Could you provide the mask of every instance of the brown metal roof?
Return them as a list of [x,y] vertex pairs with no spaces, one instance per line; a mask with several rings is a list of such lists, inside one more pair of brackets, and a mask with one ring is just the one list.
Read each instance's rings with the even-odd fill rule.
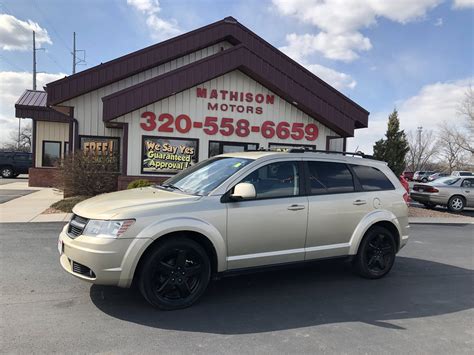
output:
[[41,107],[46,107],[47,95],[48,94],[44,91],[30,90],[25,90],[21,97],[19,98],[15,104],[16,105],[24,106]]
[[314,92],[295,80],[287,73],[281,71],[276,67],[242,44],[221,52],[120,91],[103,98],[103,120],[108,121],[189,88],[234,70],[240,70],[248,75],[289,102],[297,102],[297,107],[344,137],[352,136],[357,125],[353,116],[331,105],[319,96],[318,92]]
[[15,104],[15,116],[19,118],[31,118],[35,120],[42,121],[64,122],[67,123],[71,121],[70,117],[47,106],[47,93],[43,91],[29,90],[25,90],[24,92]]
[[[301,86],[315,94],[330,106],[342,112],[353,120],[356,128],[367,127],[369,113],[357,104],[294,61],[231,17],[228,17],[220,21],[146,48],[51,83],[46,86],[49,105],[56,104],[112,83],[187,54],[225,40],[235,45],[241,44],[266,61],[279,71],[284,73],[295,81]],[[297,103],[302,100],[300,98],[296,98]]]

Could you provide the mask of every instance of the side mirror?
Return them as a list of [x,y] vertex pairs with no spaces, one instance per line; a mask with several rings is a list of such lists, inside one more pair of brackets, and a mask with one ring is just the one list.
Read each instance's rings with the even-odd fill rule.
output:
[[243,200],[254,199],[256,196],[256,191],[254,185],[250,183],[238,183],[234,188],[234,192],[229,196],[234,200]]

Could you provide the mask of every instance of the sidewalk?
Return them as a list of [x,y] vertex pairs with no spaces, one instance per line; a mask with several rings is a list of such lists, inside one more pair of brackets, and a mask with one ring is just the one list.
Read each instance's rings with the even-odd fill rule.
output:
[[20,182],[16,182],[5,185],[1,185],[0,189],[13,190],[31,190],[35,192],[4,203],[0,205],[0,223],[36,222],[59,222],[67,220],[71,215],[66,213],[50,214],[40,214],[45,210],[50,207],[51,204],[62,199],[64,194],[52,188],[40,188],[28,187],[28,181],[22,181]]

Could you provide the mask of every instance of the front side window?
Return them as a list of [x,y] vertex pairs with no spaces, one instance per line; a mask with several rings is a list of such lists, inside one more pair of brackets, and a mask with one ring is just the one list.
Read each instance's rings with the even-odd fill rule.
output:
[[53,167],[58,160],[60,159],[61,155],[61,142],[48,141],[44,141],[43,143],[42,158],[42,166],[45,167]]
[[308,165],[310,185],[310,193],[314,195],[317,194],[346,193],[355,191],[353,177],[346,164],[332,162],[312,161],[308,161]]
[[352,168],[358,178],[363,190],[367,191],[390,190],[394,189],[393,185],[387,177],[381,171],[376,168],[368,166],[356,165],[352,165]]
[[285,197],[295,196],[299,195],[299,177],[298,162],[279,162],[275,163],[269,164],[254,171],[240,182],[252,183],[255,187],[257,199]]
[[474,179],[464,179],[461,185],[463,187],[474,187]]
[[252,162],[254,160],[249,159],[229,157],[216,157],[201,162],[187,169],[164,182],[162,186],[182,191],[183,192],[195,195],[206,195],[209,193],[234,174],[245,166]]

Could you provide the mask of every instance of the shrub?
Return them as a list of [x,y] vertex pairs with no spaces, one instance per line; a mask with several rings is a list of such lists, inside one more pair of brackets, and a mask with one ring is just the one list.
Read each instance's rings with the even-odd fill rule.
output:
[[143,179],[139,179],[133,181],[128,184],[127,189],[132,189],[137,188],[146,187],[151,185],[151,182],[149,180]]
[[59,166],[59,170],[58,187],[64,191],[65,197],[74,196],[94,196],[100,194],[117,190],[117,178],[119,174],[118,169],[117,159],[108,157],[98,157],[90,155],[85,155],[80,151],[66,157]]

